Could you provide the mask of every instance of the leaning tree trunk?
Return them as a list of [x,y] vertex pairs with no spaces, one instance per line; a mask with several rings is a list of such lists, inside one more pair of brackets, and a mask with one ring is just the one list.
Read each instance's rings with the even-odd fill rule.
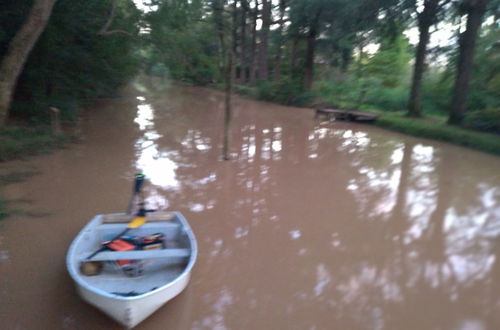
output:
[[460,125],[462,124],[467,105],[467,96],[469,88],[469,82],[473,64],[474,52],[478,34],[489,0],[464,1],[467,13],[467,19],[466,30],[460,35],[459,46],[459,58],[457,68],[457,73],[454,86],[450,111],[450,116],[447,123],[454,125]]
[[9,114],[9,110],[17,82],[29,55],[39,37],[45,28],[47,24],[54,5],[57,0],[34,0],[31,10],[24,24],[18,31],[10,42],[4,57],[0,65],[0,127],[4,126]]
[[430,27],[435,21],[438,9],[439,0],[427,0],[424,4],[424,9],[422,13],[418,15],[419,41],[417,48],[416,53],[412,82],[410,96],[408,106],[408,116],[413,117],[422,117],[421,104],[421,90],[423,74],[425,69],[425,63],[427,52],[427,47],[430,37]]

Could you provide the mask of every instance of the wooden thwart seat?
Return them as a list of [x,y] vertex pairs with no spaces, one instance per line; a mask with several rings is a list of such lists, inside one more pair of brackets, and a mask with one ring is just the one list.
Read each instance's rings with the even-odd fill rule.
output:
[[108,251],[102,252],[96,255],[88,261],[99,261],[122,260],[150,259],[163,258],[180,258],[189,257],[191,253],[190,249],[178,249],[166,249],[144,250],[125,251],[121,252],[117,251]]
[[[127,223],[136,217],[133,215],[122,213],[115,213],[113,214],[109,214],[103,215],[103,223]],[[173,220],[176,215],[172,212],[155,212],[146,214],[146,222],[169,221]]]

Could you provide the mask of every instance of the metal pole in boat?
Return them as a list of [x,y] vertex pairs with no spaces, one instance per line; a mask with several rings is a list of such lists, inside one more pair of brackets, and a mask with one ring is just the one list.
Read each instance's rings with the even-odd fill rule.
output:
[[129,205],[127,209],[127,214],[131,214],[132,209],[134,205],[134,203],[136,196],[140,193],[145,179],[145,175],[140,173],[136,175],[134,185],[133,192],[131,198],[129,202]]

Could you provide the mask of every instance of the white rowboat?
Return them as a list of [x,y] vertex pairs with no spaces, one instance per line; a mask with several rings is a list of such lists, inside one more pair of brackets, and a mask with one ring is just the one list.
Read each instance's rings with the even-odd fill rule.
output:
[[[87,257],[99,248],[102,241],[108,240],[119,234],[126,227],[126,223],[131,220],[131,216],[119,213],[95,216],[81,231],[73,241],[67,253],[67,270],[74,281],[81,297],[126,327],[131,329],[167,302],[182,292],[189,282],[191,271],[197,257],[197,246],[195,237],[187,221],[180,212],[156,212],[147,215],[147,223],[137,228],[131,229],[128,234],[138,236],[150,235],[156,233],[162,233],[166,239],[166,248],[151,250],[138,250],[121,252],[115,251],[103,251],[92,257],[89,261],[102,261],[104,266],[100,274],[93,276],[87,276],[81,273],[80,268],[82,262],[87,261]],[[141,275],[131,277],[124,274],[112,261],[125,259],[141,261]]]

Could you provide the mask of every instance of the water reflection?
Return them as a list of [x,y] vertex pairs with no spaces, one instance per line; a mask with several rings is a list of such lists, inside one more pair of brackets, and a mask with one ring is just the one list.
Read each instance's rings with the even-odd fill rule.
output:
[[314,294],[315,296],[319,296],[323,294],[325,290],[325,288],[329,285],[332,280],[331,276],[328,271],[325,265],[321,264],[317,266],[316,273],[316,284],[314,288]]
[[289,232],[289,234],[292,240],[295,240],[300,238],[301,236],[301,231],[299,230],[293,230]]
[[[158,140],[163,137],[155,128],[155,113],[151,104],[142,103],[137,106],[137,113],[134,122],[138,125],[142,135],[137,140],[135,144],[137,152],[136,168],[145,175],[152,184],[166,189],[171,188],[177,188],[179,183],[176,177],[176,172],[178,165],[172,160],[178,152],[172,151],[159,151]],[[153,203],[156,207],[167,206],[167,202],[161,199],[161,195],[154,195],[147,201]],[[139,96],[138,100],[142,102],[146,101],[145,97]]]
[[[172,192],[170,202],[186,212],[201,237],[199,274],[206,282],[199,287],[203,307],[191,328],[247,328],[244,323],[255,319],[254,328],[328,328],[334,322],[344,328],[396,329],[457,328],[492,325],[497,320],[492,315],[500,311],[499,290],[500,178],[491,159],[479,161],[475,156],[457,155],[457,151],[440,145],[427,144],[415,139],[389,135],[368,127],[336,123],[328,125],[311,122],[308,117],[277,111],[269,115],[251,102],[237,101],[233,133],[232,152],[238,155],[232,162],[220,162],[221,131],[215,128],[223,121],[220,112],[221,97],[210,95],[202,112],[196,112],[195,101],[188,91],[183,112],[173,109],[179,122],[167,132],[156,128],[155,106],[138,108],[143,124],[138,123],[141,134],[138,164],[154,176],[162,169],[162,179],[153,183]],[[156,170],[148,164],[163,159]],[[257,315],[245,313],[252,307]]]
[[201,322],[194,322],[193,329],[229,329],[225,323],[225,313],[229,306],[233,303],[234,299],[231,291],[226,288],[222,288],[219,292],[216,293],[215,297],[208,295],[204,297],[206,301],[214,301],[212,308],[213,314],[204,318]]

